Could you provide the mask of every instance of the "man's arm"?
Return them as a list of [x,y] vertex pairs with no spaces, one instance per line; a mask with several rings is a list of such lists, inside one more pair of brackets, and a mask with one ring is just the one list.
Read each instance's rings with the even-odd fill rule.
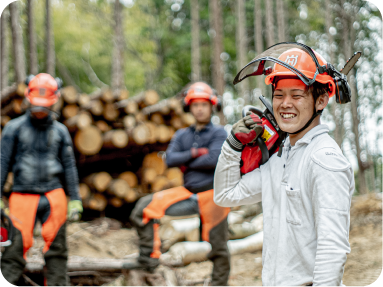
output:
[[15,145],[16,144],[17,144],[16,138],[17,130],[13,128],[11,124],[7,124],[4,128],[2,132],[1,147],[1,154],[0,158],[1,162],[1,174],[0,178],[1,184],[0,194],[0,198],[2,197],[2,193],[8,174],[12,167],[11,168],[11,163],[14,155]]
[[191,150],[190,150],[183,151],[182,149],[181,140],[180,140],[183,130],[178,130],[175,134],[170,143],[166,151],[166,163],[168,167],[178,167],[182,165],[184,165],[189,162],[192,158]]
[[81,200],[79,194],[79,182],[76,164],[73,149],[71,138],[68,131],[65,126],[61,128],[62,134],[62,144],[59,157],[62,163],[64,170],[64,174],[65,184],[66,188],[71,200]]
[[227,135],[225,131],[226,130],[220,129],[212,136],[212,140],[208,147],[209,152],[205,155],[203,155],[197,158],[191,162],[188,166],[191,169],[211,169],[215,168],[217,164],[218,158],[220,154],[223,143],[225,140],[227,136]]
[[313,278],[313,285],[339,286],[343,276],[347,255],[350,251],[349,238],[350,212],[351,197],[354,189],[354,181],[352,169],[350,165],[344,157],[333,148],[323,148],[312,155],[312,161],[309,170],[309,187],[313,191],[312,202],[314,214],[317,237],[317,250]]
[[234,151],[226,141],[222,147],[222,149],[215,172],[214,179],[214,200],[217,205],[228,207],[256,203],[261,201],[262,197],[261,193],[262,187],[261,172],[259,168],[254,170],[251,172],[246,174],[241,177],[240,168],[241,152]]

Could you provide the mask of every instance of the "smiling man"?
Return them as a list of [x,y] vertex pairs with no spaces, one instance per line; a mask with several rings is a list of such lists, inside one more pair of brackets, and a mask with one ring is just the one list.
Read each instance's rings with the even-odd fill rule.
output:
[[[339,73],[318,54],[308,47],[297,43],[283,43],[275,45],[248,64],[238,75],[235,81],[254,75],[266,74],[266,84],[271,84],[273,91],[273,112],[278,125],[284,131],[288,133],[280,154],[273,154],[267,162],[251,172],[244,174],[240,173],[241,153],[245,144],[252,142],[263,133],[262,121],[255,115],[248,115],[234,125],[232,131],[223,146],[216,170],[214,186],[215,202],[219,205],[228,207],[254,203],[262,201],[264,224],[263,266],[262,277],[263,285],[305,286],[316,285],[336,286],[341,285],[347,255],[350,251],[349,241],[350,205],[354,187],[353,170],[336,143],[328,134],[329,130],[327,126],[320,123],[320,115],[328,103],[330,97],[336,95],[338,101],[342,103],[348,94],[339,92],[349,91],[345,78],[335,78],[334,73]],[[267,60],[275,63],[273,68],[262,68]]]

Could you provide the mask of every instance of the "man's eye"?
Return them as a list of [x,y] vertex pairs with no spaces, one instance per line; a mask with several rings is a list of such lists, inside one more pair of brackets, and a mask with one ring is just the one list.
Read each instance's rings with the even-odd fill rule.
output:
[[283,95],[275,94],[274,93],[274,97],[281,97]]

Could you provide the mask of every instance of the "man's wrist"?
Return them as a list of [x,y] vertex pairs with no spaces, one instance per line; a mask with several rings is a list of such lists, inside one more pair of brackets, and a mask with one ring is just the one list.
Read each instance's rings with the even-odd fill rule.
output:
[[226,141],[233,150],[240,152],[242,152],[243,148],[243,144],[237,139],[233,133],[232,131],[227,138]]

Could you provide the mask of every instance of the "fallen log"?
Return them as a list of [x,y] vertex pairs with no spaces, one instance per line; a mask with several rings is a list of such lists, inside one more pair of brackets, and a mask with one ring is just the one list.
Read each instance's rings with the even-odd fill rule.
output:
[[183,174],[181,170],[179,168],[175,167],[174,168],[170,168],[166,170],[164,174],[171,183],[173,187],[182,186],[183,184]]
[[76,132],[74,139],[74,144],[78,151],[83,154],[86,155],[92,155],[97,154],[100,150],[102,146],[103,141],[101,132],[100,131],[97,127],[93,126],[88,126],[88,127],[81,129],[80,130]]
[[155,178],[151,185],[152,192],[156,192],[171,188],[172,186],[171,182],[164,176],[160,175]]
[[135,116],[129,115],[128,115],[123,118],[123,124],[126,129],[131,129],[135,127],[136,125],[136,120]]
[[127,182],[131,189],[137,187],[138,183],[138,181],[137,177],[133,172],[127,171],[122,173],[117,177]]
[[65,106],[62,110],[62,114],[65,119],[71,118],[78,114],[79,110],[79,106],[78,106],[74,104],[72,104]]
[[88,104],[91,100],[90,96],[84,93],[78,95],[77,104],[82,108]]
[[24,96],[24,92],[27,87],[25,84],[26,83],[20,82],[22,83],[15,83],[10,86],[5,88],[2,90],[1,91],[1,106],[3,106],[12,99],[15,95]]
[[110,121],[114,121],[118,118],[119,114],[119,110],[117,109],[115,109],[114,105],[111,103],[106,103],[103,110],[103,116],[106,120]]
[[128,135],[125,131],[120,129],[121,130],[111,130],[107,132],[103,135],[103,147],[106,148],[123,148],[127,146],[129,140]]
[[88,205],[89,208],[95,210],[99,211],[103,211],[107,205],[107,199],[102,194],[96,193],[94,194],[93,194],[89,200]]
[[88,111],[93,115],[96,116],[101,116],[103,113],[104,107],[99,99],[95,99],[88,102],[88,103],[83,105],[82,108],[83,110]]
[[107,188],[112,180],[112,178],[109,173],[105,172],[97,172],[99,173],[94,173],[90,175],[83,179],[83,180],[89,187],[98,191],[99,192],[104,192]]
[[90,188],[84,183],[80,183],[79,186],[79,190],[80,198],[84,201],[88,200],[91,194]]
[[64,102],[65,102],[68,104],[75,104],[77,103],[78,95],[77,90],[72,86],[66,86],[61,90],[61,94],[63,98]]
[[110,183],[107,188],[107,192],[112,195],[114,195],[120,198],[125,198],[129,192],[130,188],[127,182],[121,179],[113,179]]
[[82,111],[76,115],[65,120],[64,123],[70,132],[74,132],[78,130],[81,130],[87,128],[91,126],[93,120],[91,116],[88,112]]
[[[166,266],[171,266],[176,267],[188,265],[192,262],[197,262],[206,261],[208,253],[211,251],[211,246],[209,242],[192,242],[186,241],[177,243],[172,246],[167,253],[162,254],[160,257],[160,263]],[[231,240],[227,242],[230,255],[240,254],[250,252],[254,252],[262,250],[263,242],[263,231],[255,234],[247,237],[243,239]]]
[[15,117],[21,114],[23,110],[22,107],[23,99],[21,98],[14,98],[6,107],[2,106],[1,111],[1,116],[6,116]]
[[150,136],[150,132],[147,126],[143,124],[138,124],[133,130],[129,132],[129,137],[130,135],[129,142],[131,137],[132,141],[138,145],[142,145],[147,144]]
[[142,166],[144,169],[147,168],[151,168],[155,169],[157,175],[161,175],[165,172],[166,168],[166,165],[162,158],[162,157],[158,152],[154,152],[145,156],[143,161]]
[[100,131],[104,133],[110,130],[111,130],[111,128],[105,121],[101,120],[97,121],[95,124],[100,130]]

